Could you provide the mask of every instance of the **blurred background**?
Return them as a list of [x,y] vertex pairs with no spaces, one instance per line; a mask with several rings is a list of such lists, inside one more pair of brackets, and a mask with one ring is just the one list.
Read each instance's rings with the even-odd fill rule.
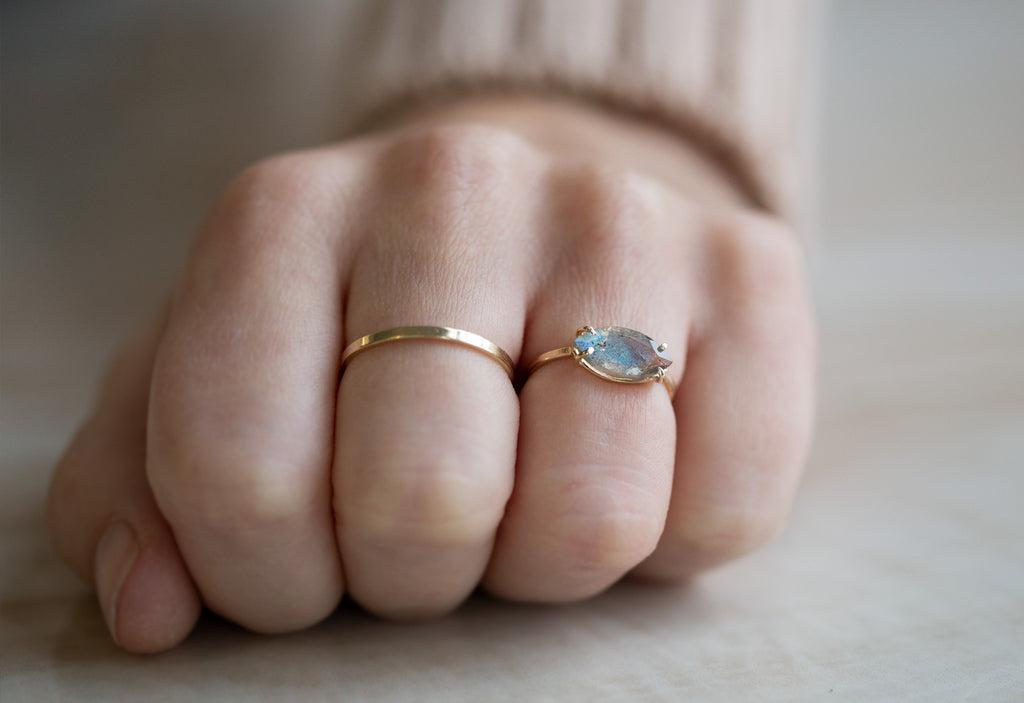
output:
[[[841,683],[846,691],[914,691],[913,700],[968,699],[971,691],[1007,701],[1022,689],[1020,644],[1024,639],[1024,281],[1024,2],[1008,0],[835,0],[825,33],[818,100],[818,220],[811,272],[822,332],[820,433],[790,529],[776,547],[712,576],[718,614],[740,612],[745,620],[716,623],[717,632],[742,632],[720,653],[726,673],[770,667],[777,686]],[[101,367],[122,335],[142,319],[168,289],[202,214],[236,171],[268,153],[329,140],[336,133],[334,84],[347,78],[344,52],[332,46],[338,29],[316,23],[317,13],[293,13],[287,3],[10,0],[2,4],[2,202],[0,206],[0,443],[5,612],[47,614],[39,599],[83,594],[46,552],[40,508],[50,467],[88,405]],[[49,644],[23,635],[0,644],[17,649],[24,666],[45,672]],[[593,681],[637,675],[664,653],[652,636],[634,669],[592,667]],[[702,630],[697,619],[659,641]],[[732,582],[745,575],[760,589],[753,595]],[[763,640],[748,633],[764,625]]]

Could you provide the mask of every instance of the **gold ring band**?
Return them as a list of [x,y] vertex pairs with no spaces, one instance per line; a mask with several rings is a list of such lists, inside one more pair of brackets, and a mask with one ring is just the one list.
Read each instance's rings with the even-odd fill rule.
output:
[[675,392],[674,381],[665,371],[673,361],[664,353],[668,344],[655,342],[651,337],[632,329],[614,326],[595,328],[588,325],[579,328],[571,345],[555,349],[541,354],[528,366],[528,375],[547,363],[564,358],[571,358],[581,366],[602,379],[618,383],[635,384],[655,382],[664,385],[671,399]]
[[376,345],[397,341],[418,339],[451,342],[465,346],[486,354],[501,365],[511,380],[514,376],[515,365],[509,354],[488,339],[474,333],[459,329],[437,326],[403,326],[389,329],[362,337],[349,344],[342,353],[341,364],[342,372],[350,360],[356,355]]

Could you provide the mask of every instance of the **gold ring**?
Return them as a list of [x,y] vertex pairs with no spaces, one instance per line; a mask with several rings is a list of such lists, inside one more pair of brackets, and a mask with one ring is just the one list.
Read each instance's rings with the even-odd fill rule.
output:
[[531,374],[542,365],[561,358],[571,358],[584,368],[603,379],[618,383],[635,384],[657,382],[664,385],[670,397],[674,396],[675,388],[672,379],[665,371],[673,361],[664,353],[668,344],[655,342],[652,338],[638,331],[623,327],[614,326],[595,328],[588,325],[579,328],[571,345],[543,353],[529,365],[528,373]]
[[351,358],[371,347],[390,342],[414,339],[454,342],[484,353],[501,365],[511,380],[514,376],[515,365],[509,354],[497,345],[481,336],[464,330],[438,326],[403,326],[389,329],[362,337],[349,344],[342,353],[341,364],[342,371]]

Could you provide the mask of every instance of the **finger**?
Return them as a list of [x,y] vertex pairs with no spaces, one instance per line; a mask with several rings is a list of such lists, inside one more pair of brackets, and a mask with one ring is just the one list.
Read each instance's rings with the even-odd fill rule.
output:
[[[338,535],[351,596],[370,611],[393,618],[435,615],[456,607],[475,587],[485,566],[513,480],[518,412],[517,398],[506,372],[493,359],[465,347],[433,341],[401,341],[366,350],[346,365],[339,391],[335,483],[335,505]],[[531,154],[521,141],[490,129],[451,127],[429,130],[403,141],[390,155],[380,179],[388,183],[387,202],[381,201],[374,234],[360,253],[352,281],[347,314],[348,340],[402,325],[436,325],[467,330],[495,342],[515,358],[519,350],[525,308],[524,245],[526,210],[520,181],[532,178]]]
[[[533,372],[521,392],[521,426],[516,484],[485,579],[486,588],[501,596],[522,600],[563,601],[588,597],[609,586],[653,551],[668,508],[675,426],[670,399],[662,384],[624,385],[597,378],[568,358],[544,365]],[[580,325],[622,325],[650,334],[671,347],[684,348],[686,323],[680,277],[663,275],[679,262],[664,237],[668,215],[660,186],[638,177],[606,174],[585,169],[567,176],[564,228],[575,233],[561,256],[563,274],[553,280],[540,296],[527,329],[525,360],[569,343]],[[668,369],[677,378],[681,364]]]
[[200,600],[168,526],[156,507],[145,476],[146,405],[153,358],[164,320],[163,314],[157,322],[126,346],[109,370],[96,410],[77,435],[57,466],[48,497],[48,518],[52,538],[59,553],[81,574],[96,585],[103,614],[115,641],[132,652],[156,652],[171,648],[185,638],[196,622],[200,609]]
[[192,254],[155,368],[150,423],[149,474],[157,501],[170,522],[192,574],[210,608],[250,629],[271,632],[295,630],[312,624],[333,611],[344,587],[330,513],[330,468],[341,320],[340,262],[345,255],[338,235],[344,228],[347,164],[335,153],[279,157],[249,170],[230,190],[205,227]]
[[714,233],[714,282],[719,291],[708,298],[720,301],[695,332],[684,378],[676,398],[678,423],[676,469],[671,505],[664,535],[655,553],[635,571],[638,576],[659,579],[680,579],[743,554],[769,541],[781,528],[799,478],[811,432],[813,398],[814,336],[802,280],[802,255],[790,234],[762,220],[742,220]]

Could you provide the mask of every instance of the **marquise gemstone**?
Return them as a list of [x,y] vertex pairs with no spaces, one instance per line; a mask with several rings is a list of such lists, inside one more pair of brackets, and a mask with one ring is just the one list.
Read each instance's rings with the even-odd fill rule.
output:
[[[650,337],[635,330],[616,326],[607,327],[584,331],[575,338],[573,346],[581,355],[586,354],[581,359],[583,365],[614,380],[629,382],[638,382],[657,379],[659,369],[665,369],[671,365],[672,361],[664,352],[658,350],[659,344]],[[594,350],[588,354],[587,349]]]

